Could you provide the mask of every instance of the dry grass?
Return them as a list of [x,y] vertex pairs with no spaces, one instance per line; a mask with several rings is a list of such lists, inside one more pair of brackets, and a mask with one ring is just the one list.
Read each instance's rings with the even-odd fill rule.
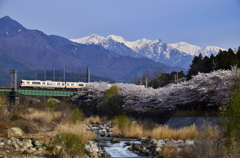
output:
[[179,158],[178,152],[176,147],[170,146],[164,146],[162,151],[159,152],[159,156],[163,157],[164,158]]
[[156,126],[150,130],[145,128],[142,124],[139,124],[134,121],[131,124],[131,126],[126,126],[123,128],[114,127],[113,132],[114,132],[114,136],[118,136],[120,132],[122,135],[123,136],[129,138],[137,138],[146,137],[144,136],[150,137],[153,139],[196,139],[204,137],[209,137],[207,138],[214,137],[218,137],[220,132],[219,131],[217,128],[209,126],[203,131],[199,132],[196,126],[194,125],[177,129],[172,129],[168,126]]
[[[178,153],[183,157],[187,157],[204,158],[224,158],[228,157],[226,154],[225,150],[224,152],[224,145],[222,141],[215,139],[205,139],[201,140],[195,141],[194,145],[189,146],[185,146],[181,152],[182,153]],[[234,158],[236,157],[229,156],[229,157]]]
[[99,124],[101,121],[99,117],[100,116],[92,116],[88,118],[85,118],[83,121],[83,122],[88,125],[91,124]]
[[118,136],[120,132],[121,133],[122,133],[124,137],[131,138],[139,138],[143,137],[144,133],[142,132],[144,132],[143,127],[144,126],[140,125],[134,121],[135,122],[132,122],[131,126],[125,127],[124,127],[120,129],[118,127],[114,127],[113,130],[114,136]]
[[59,124],[56,128],[57,133],[69,133],[77,135],[82,138],[83,138],[84,143],[85,142],[87,142],[91,140],[95,139],[95,137],[94,133],[91,133],[86,131],[86,127],[80,122],[76,122],[78,123],[71,123]]
[[45,111],[41,111],[30,108],[28,108],[27,111],[27,113],[22,115],[25,119],[31,120],[44,124],[49,124],[55,120],[58,120],[62,118],[64,114],[61,112]]

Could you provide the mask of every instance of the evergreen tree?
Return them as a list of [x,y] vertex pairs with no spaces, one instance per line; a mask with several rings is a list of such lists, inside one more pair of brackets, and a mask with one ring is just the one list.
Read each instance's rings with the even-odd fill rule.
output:
[[190,68],[188,72],[187,78],[190,79],[191,79],[192,74],[193,75],[197,75],[199,71],[200,72],[201,71],[203,63],[203,57],[201,53],[200,52],[199,56],[195,56],[193,60],[191,66],[190,64]]

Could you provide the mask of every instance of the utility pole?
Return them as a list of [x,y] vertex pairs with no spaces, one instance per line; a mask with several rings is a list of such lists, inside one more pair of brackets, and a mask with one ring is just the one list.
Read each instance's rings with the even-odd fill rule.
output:
[[11,70],[10,73],[10,87],[14,90],[10,92],[10,105],[9,110],[13,109],[15,107],[13,106],[19,103],[19,98],[17,94],[17,70],[15,69],[13,70]]
[[140,77],[140,85],[142,85],[142,77]]
[[145,80],[145,88],[149,87],[148,86],[148,79],[146,75]]
[[55,81],[55,69],[54,67],[53,74],[53,81]]
[[44,70],[44,79],[46,82],[46,70]]
[[175,80],[176,85],[178,82],[178,71],[177,74],[174,74]]
[[90,66],[88,66],[87,69],[87,83],[90,83]]
[[81,68],[79,68],[78,78],[78,82],[80,82],[80,78]]
[[80,82],[80,73],[78,73],[78,82]]
[[13,70],[11,70],[10,73],[10,88],[13,88],[16,93],[17,91],[17,70],[15,69]]
[[72,83],[73,81],[73,67],[72,69]]
[[63,82],[67,82],[65,80],[65,78],[66,66],[64,66],[63,78]]

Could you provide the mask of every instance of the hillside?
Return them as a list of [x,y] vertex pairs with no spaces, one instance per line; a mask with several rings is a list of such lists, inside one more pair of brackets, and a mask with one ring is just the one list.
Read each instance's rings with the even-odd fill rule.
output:
[[[12,69],[18,69],[18,71],[33,70],[52,70],[53,68],[62,69],[65,65],[70,70],[77,70],[84,67],[89,66],[91,67],[91,73],[94,75],[121,81],[131,81],[134,76],[140,76],[145,71],[153,72],[161,68],[165,70],[165,72],[178,71],[183,70],[178,67],[172,67],[152,60],[147,58],[140,58],[140,59],[129,56],[123,56],[99,46],[93,45],[78,44],[59,36],[49,35],[37,30],[31,30],[27,29],[17,22],[7,16],[0,19],[0,55],[6,59],[0,63],[0,64],[4,65],[1,70],[6,72]],[[8,65],[3,63],[7,61]]]

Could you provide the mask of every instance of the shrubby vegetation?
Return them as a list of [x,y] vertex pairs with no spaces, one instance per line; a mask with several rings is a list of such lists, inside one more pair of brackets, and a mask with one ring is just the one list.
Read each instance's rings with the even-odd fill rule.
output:
[[[64,158],[68,157],[72,157],[76,155],[81,155],[81,156],[85,155],[85,150],[84,143],[82,140],[82,138],[76,135],[69,133],[60,133],[54,137],[52,142],[51,143],[48,148],[50,152],[56,152],[56,155],[59,157]],[[58,150],[57,153],[55,148],[56,146],[60,146],[59,152]]]
[[[117,98],[123,101],[123,109],[131,109],[135,111],[142,112],[146,111],[150,109],[160,110],[171,109],[171,110],[180,108],[184,109],[195,110],[205,110],[211,108],[217,109],[223,105],[229,104],[229,89],[232,87],[236,69],[234,70],[219,70],[208,73],[199,73],[190,80],[182,82],[178,84],[173,84],[166,87],[155,89],[150,87],[148,88],[144,88],[140,86],[131,84],[117,83],[113,85],[118,87],[119,94]],[[102,101],[105,96],[105,91],[109,88],[109,84],[103,82],[101,83],[89,84],[86,88],[81,91],[75,96],[71,99],[76,102],[79,107],[89,106],[100,110]],[[112,98],[111,103],[118,103],[118,101]],[[96,103],[97,100],[100,103]]]
[[119,95],[119,91],[117,86],[115,84],[108,89],[104,91],[104,96],[99,109],[101,115],[105,115],[110,117],[114,117],[116,115],[122,114],[123,110],[123,102],[121,96]]
[[237,150],[238,152],[238,149],[235,149],[240,147],[240,137],[239,133],[240,129],[240,76],[238,71],[236,71],[235,86],[232,88],[230,97],[230,101],[222,110],[224,115],[227,116],[226,118],[221,121],[224,131],[224,134],[226,138],[226,144],[225,144],[229,152],[231,153]]

